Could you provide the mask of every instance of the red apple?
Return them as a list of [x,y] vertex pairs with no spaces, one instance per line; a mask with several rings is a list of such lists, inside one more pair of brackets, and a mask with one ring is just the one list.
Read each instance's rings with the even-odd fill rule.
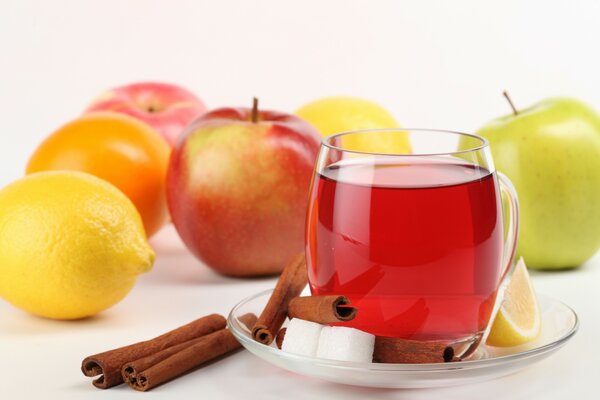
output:
[[190,125],[172,152],[167,177],[167,200],[173,223],[185,244],[193,254],[220,273],[235,276],[252,276],[279,273],[290,257],[304,249],[304,230],[309,190],[314,163],[319,149],[320,135],[310,124],[295,116],[274,111],[259,111],[255,108],[222,108],[206,113]]
[[143,121],[158,131],[171,146],[175,145],[177,139],[187,125],[206,110],[204,103],[189,91],[176,85],[154,82],[140,82],[111,89],[98,97],[88,108],[85,112],[102,111],[114,111],[130,115]]

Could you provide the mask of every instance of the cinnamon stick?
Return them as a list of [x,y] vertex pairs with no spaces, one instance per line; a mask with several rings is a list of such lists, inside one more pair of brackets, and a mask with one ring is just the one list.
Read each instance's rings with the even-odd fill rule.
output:
[[329,295],[327,296],[309,296],[293,298],[290,302],[288,308],[288,315],[290,319],[297,318],[310,321],[321,324],[328,324],[353,320],[358,312],[355,307],[348,306],[350,303],[347,297],[343,296]]
[[193,339],[165,349],[156,353],[127,363],[123,366],[121,371],[124,382],[129,383],[130,380],[135,380],[138,373],[147,369],[154,365],[187,348],[192,346],[200,341],[205,339],[206,335]]
[[303,253],[293,258],[291,262],[285,267],[267,304],[260,316],[252,331],[253,338],[259,342],[268,345],[272,343],[276,333],[281,327],[286,318],[289,303],[294,297],[298,297],[308,282],[306,260]]
[[119,384],[123,382],[121,371],[122,366],[129,361],[136,360],[158,352],[165,349],[207,334],[223,329],[226,325],[226,321],[223,316],[216,314],[211,314],[150,340],[145,341],[115,349],[87,357],[83,360],[81,369],[84,375],[91,377],[101,375],[92,382],[98,388],[105,389]]
[[434,363],[455,361],[459,360],[455,356],[454,348],[444,341],[416,341],[398,338],[377,336],[375,341],[373,361],[380,363]]
[[281,349],[282,347],[285,336],[287,329],[288,328],[282,328],[278,333],[276,339],[276,344],[278,349]]
[[[172,354],[168,350],[163,352],[129,364],[123,369],[132,368],[128,373],[126,383],[135,390],[142,391],[147,391],[173,379],[201,365],[206,362],[231,352],[241,346],[228,329],[225,328],[191,341],[179,351]],[[247,326],[253,326],[258,318],[253,314],[246,314],[239,319]],[[144,371],[138,372],[139,367],[145,367]]]

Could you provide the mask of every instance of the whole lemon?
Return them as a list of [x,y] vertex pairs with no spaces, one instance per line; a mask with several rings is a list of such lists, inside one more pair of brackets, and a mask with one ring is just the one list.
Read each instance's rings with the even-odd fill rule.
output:
[[132,202],[121,192],[109,183],[86,173],[70,171],[52,171],[32,174],[13,183],[0,190],[0,296],[19,308],[40,316],[57,319],[77,319],[93,315],[113,305],[125,297],[135,283],[137,275],[150,269],[155,258],[155,253],[147,242],[140,216]]
[[[316,127],[324,137],[339,133],[360,130],[391,128],[396,128],[400,126],[388,111],[378,104],[365,99],[345,96],[335,96],[317,100],[307,104],[297,110],[296,114]],[[342,143],[345,149],[367,152],[386,153],[409,153],[411,149],[407,135],[403,132],[397,131],[395,132],[374,132],[363,135],[350,135],[342,138]]]

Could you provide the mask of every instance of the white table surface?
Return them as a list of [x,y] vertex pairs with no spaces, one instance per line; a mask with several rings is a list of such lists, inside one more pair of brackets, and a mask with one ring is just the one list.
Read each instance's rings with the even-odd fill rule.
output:
[[[151,240],[159,255],[152,272],[142,276],[130,295],[118,305],[91,319],[72,322],[51,321],[30,316],[0,301],[0,399],[34,398],[57,399],[103,398],[117,399],[138,398],[142,395],[123,385],[105,391],[94,388],[90,379],[81,374],[80,365],[83,358],[91,354],[152,337],[206,314],[216,312],[226,315],[232,306],[241,299],[274,285],[275,278],[242,280],[224,277],[216,274],[196,260],[183,247],[170,225]],[[589,399],[597,392],[600,350],[594,344],[600,335],[600,290],[600,253],[578,270],[555,272],[533,273],[533,281],[537,291],[559,299],[575,309],[581,320],[580,330],[568,344],[548,359],[510,376],[477,384],[448,388],[411,390],[371,389],[341,385],[305,377],[277,368],[245,351],[233,355],[148,392],[150,396],[177,398],[227,399],[248,398],[275,399],[284,396],[287,400],[316,398],[339,399],[370,398],[430,399],[434,398],[457,399],[505,399],[510,392],[510,399]]]

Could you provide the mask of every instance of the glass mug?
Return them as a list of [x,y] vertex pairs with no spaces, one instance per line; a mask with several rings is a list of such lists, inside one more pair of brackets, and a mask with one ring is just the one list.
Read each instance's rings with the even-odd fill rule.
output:
[[[499,288],[512,267],[518,231],[518,205],[516,193],[510,181],[495,170],[487,140],[478,136],[449,131],[412,129],[392,130],[387,129],[350,132],[333,135],[323,140],[315,168],[307,216],[306,249],[310,287],[313,295],[345,295],[359,311],[355,320],[343,324],[381,336],[397,337],[421,341],[441,340],[453,345],[460,357],[468,356],[485,337],[499,304]],[[386,153],[389,142],[406,142],[406,152],[399,154]],[[505,237],[501,193],[506,197],[508,218]]]

